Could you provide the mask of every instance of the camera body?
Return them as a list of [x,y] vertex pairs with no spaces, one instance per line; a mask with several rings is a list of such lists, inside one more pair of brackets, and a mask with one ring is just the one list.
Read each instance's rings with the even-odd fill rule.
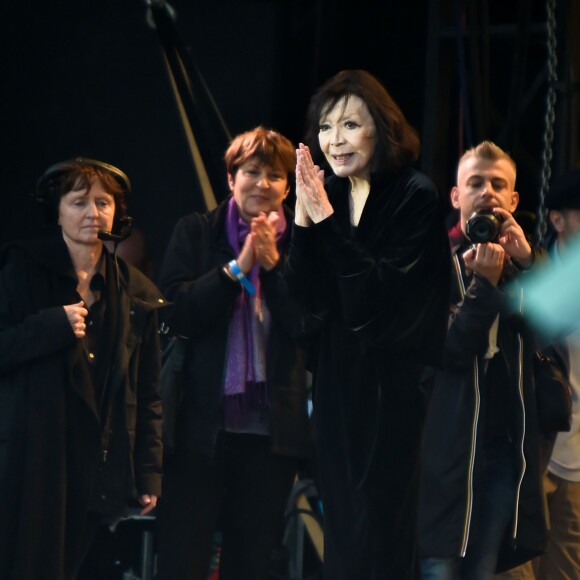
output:
[[478,212],[474,212],[466,223],[466,236],[474,243],[478,243],[497,242],[504,219],[503,216],[490,210],[486,210]]

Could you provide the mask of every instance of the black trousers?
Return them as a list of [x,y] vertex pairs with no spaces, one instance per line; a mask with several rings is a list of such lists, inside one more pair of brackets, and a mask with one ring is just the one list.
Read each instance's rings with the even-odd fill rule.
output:
[[73,562],[71,579],[80,579],[86,577],[86,570],[83,565],[91,549],[100,527],[106,519],[100,514],[88,512],[83,528],[80,533],[78,538],[76,538],[77,542],[76,556]]
[[211,458],[195,452],[179,451],[167,458],[164,470],[164,487],[158,510],[158,580],[206,580],[210,563],[214,533],[219,524],[222,534],[219,580],[261,580],[266,578],[271,552],[281,539],[285,508],[299,464],[299,459],[273,455],[270,450],[270,438],[257,435],[222,433],[218,439],[215,456]]

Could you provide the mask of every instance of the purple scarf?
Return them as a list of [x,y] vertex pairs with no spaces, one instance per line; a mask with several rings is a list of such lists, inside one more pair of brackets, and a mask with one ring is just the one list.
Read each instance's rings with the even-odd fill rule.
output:
[[[251,409],[270,409],[270,403],[266,380],[266,348],[268,336],[270,317],[266,304],[261,298],[259,274],[260,266],[256,263],[247,276],[256,289],[256,294],[252,297],[246,291],[241,292],[235,303],[229,331],[224,384],[225,402],[225,427],[239,428],[248,425]],[[226,233],[228,241],[237,257],[250,230],[250,226],[241,219],[236,202],[232,196],[229,202],[226,215]],[[286,221],[284,213],[280,208],[279,217],[276,223],[276,239],[278,248],[286,230]]]

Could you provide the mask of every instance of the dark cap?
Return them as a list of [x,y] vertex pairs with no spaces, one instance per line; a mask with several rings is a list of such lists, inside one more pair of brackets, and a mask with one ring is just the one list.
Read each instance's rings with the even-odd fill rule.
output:
[[555,180],[546,196],[545,204],[548,209],[553,209],[557,210],[566,209],[580,209],[580,169],[576,169]]

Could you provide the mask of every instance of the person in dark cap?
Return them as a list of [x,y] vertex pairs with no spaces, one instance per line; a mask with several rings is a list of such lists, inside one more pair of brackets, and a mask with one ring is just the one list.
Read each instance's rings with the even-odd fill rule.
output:
[[[569,381],[572,389],[572,426],[570,432],[559,432],[553,440],[545,442],[550,446],[554,445],[544,477],[544,490],[549,513],[550,529],[547,551],[542,556],[501,576],[503,580],[561,580],[580,577],[580,542],[578,538],[578,524],[580,516],[580,331],[577,330],[553,343],[546,351],[550,356],[555,357],[567,368]],[[567,251],[572,241],[580,238],[580,169],[576,169],[562,176],[554,182],[545,200],[551,230],[546,239],[546,245],[552,262],[566,264]]]
[[[557,435],[553,451],[544,480],[550,518],[551,533],[547,551],[539,560],[537,579],[558,580],[566,578],[580,578],[580,543],[578,539],[577,523],[580,518],[580,331],[576,331],[561,340],[557,348],[569,369],[569,378],[573,391],[572,427],[570,432],[562,432]],[[548,241],[548,250],[552,260],[562,262],[566,261],[566,252],[572,241],[580,238],[580,169],[576,169],[563,176],[555,182],[546,199],[549,219],[553,232]]]
[[580,169],[575,169],[556,180],[546,197],[546,206],[549,211],[549,220],[554,232],[548,239],[549,249],[553,257],[561,253],[569,243],[571,239],[580,235]]

